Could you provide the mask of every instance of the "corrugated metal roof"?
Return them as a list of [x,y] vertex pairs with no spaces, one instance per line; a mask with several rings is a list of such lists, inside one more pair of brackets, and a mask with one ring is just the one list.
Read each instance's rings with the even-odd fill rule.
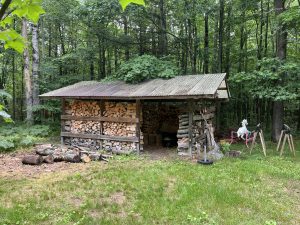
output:
[[156,79],[147,81],[137,84],[128,84],[122,81],[99,82],[95,81],[84,81],[62,88],[40,95],[43,98],[83,98],[98,99],[102,98],[115,99],[163,99],[167,98],[169,99],[192,98],[228,98],[227,89],[223,95],[218,97],[217,90],[222,85],[223,87],[226,73],[220,74],[191,75],[179,76],[169,79]]

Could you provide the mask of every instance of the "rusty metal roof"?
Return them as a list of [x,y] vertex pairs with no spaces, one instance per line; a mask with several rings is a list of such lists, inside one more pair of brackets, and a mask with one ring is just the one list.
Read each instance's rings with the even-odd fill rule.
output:
[[40,95],[43,98],[69,98],[102,99],[178,99],[195,98],[193,99],[210,98],[216,99],[218,98],[225,99],[229,96],[225,79],[226,73],[220,74],[189,75],[179,76],[169,79],[156,79],[147,81],[137,84],[128,84],[122,81],[103,81],[99,82],[95,81],[84,81],[62,88]]

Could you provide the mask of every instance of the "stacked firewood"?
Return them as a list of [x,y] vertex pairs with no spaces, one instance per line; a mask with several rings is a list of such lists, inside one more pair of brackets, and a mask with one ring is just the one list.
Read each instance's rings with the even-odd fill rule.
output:
[[[100,122],[96,121],[77,121],[73,120],[69,122],[71,123],[70,129],[70,132],[74,133],[78,133],[95,134],[99,134],[101,133],[100,130],[101,125]],[[68,122],[70,121],[65,121]]]
[[22,162],[24,164],[34,165],[38,165],[42,163],[51,163],[64,161],[67,162],[77,163],[82,162],[87,163],[91,161],[97,161],[101,160],[108,161],[112,156],[99,153],[99,152],[92,151],[88,148],[85,148],[77,146],[58,146],[50,144],[45,144],[41,145],[37,145],[35,148],[35,154],[27,155],[23,157]]
[[[87,117],[97,117],[104,116],[102,117],[127,118],[136,118],[136,103],[126,102],[111,102],[105,101],[101,113],[101,105],[100,101],[86,101],[78,100],[68,102],[65,109],[65,114],[69,115]],[[135,137],[137,132],[136,131],[136,123],[114,122],[86,121],[73,120],[69,120],[64,122],[64,131],[76,134],[92,134],[112,136],[125,137]],[[100,145],[101,147],[107,150],[122,149],[126,150],[131,149],[135,150],[137,146],[135,143],[129,142],[122,142],[106,140],[102,141],[102,145],[100,144],[101,140],[97,140],[78,138],[64,138],[65,144],[71,145],[86,146],[92,146],[96,148],[96,149],[100,149]],[[141,140],[144,138],[141,132]],[[141,114],[140,123],[142,119],[142,115]]]
[[[212,127],[212,121],[214,117],[215,107],[204,107],[203,109],[195,111],[192,116],[192,124],[191,128],[192,134],[192,151],[196,153],[196,142],[201,145],[205,140],[204,133],[205,123],[207,123],[209,127]],[[179,128],[177,132],[178,144],[178,153],[181,154],[187,153],[189,146],[189,114],[187,113],[183,113],[179,115]]]
[[122,117],[131,118],[135,118],[136,114],[136,105],[135,103],[123,102],[105,102],[105,109],[103,115],[103,116],[110,117]]
[[78,101],[74,101],[68,102],[70,103],[66,105],[65,113],[70,115],[77,116],[96,116],[100,115],[100,102],[96,101],[84,101],[76,100]]

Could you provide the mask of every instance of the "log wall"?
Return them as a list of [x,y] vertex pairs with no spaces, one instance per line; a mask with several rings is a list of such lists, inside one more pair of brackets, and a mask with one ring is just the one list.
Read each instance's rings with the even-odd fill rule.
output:
[[[204,127],[206,121],[213,131],[213,121],[215,113],[215,106],[207,106],[195,105],[191,112],[186,111],[181,113],[178,118],[179,120],[179,128],[177,134],[178,142],[178,154],[183,155],[196,154],[197,152],[196,141],[201,145],[204,141]],[[191,144],[189,141],[191,138]]]
[[[136,151],[138,150],[137,125],[141,120],[142,116],[140,113],[140,118],[136,118],[136,108],[137,106],[135,102],[118,102],[108,101],[104,102],[100,101],[80,100],[74,100],[65,102],[64,114],[62,118],[64,126],[62,130],[62,135],[64,137],[64,143],[70,145],[85,146],[92,147],[96,149],[105,149],[111,151]],[[143,139],[142,133],[140,133],[141,144]]]

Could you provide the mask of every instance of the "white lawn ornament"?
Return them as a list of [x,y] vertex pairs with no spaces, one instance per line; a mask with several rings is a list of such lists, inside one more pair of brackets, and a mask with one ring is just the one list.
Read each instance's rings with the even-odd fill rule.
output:
[[248,123],[246,119],[245,119],[241,122],[242,126],[242,127],[239,128],[237,132],[237,137],[239,138],[243,138],[241,139],[245,140],[244,137],[245,136],[250,133],[246,126],[247,124],[248,126]]

